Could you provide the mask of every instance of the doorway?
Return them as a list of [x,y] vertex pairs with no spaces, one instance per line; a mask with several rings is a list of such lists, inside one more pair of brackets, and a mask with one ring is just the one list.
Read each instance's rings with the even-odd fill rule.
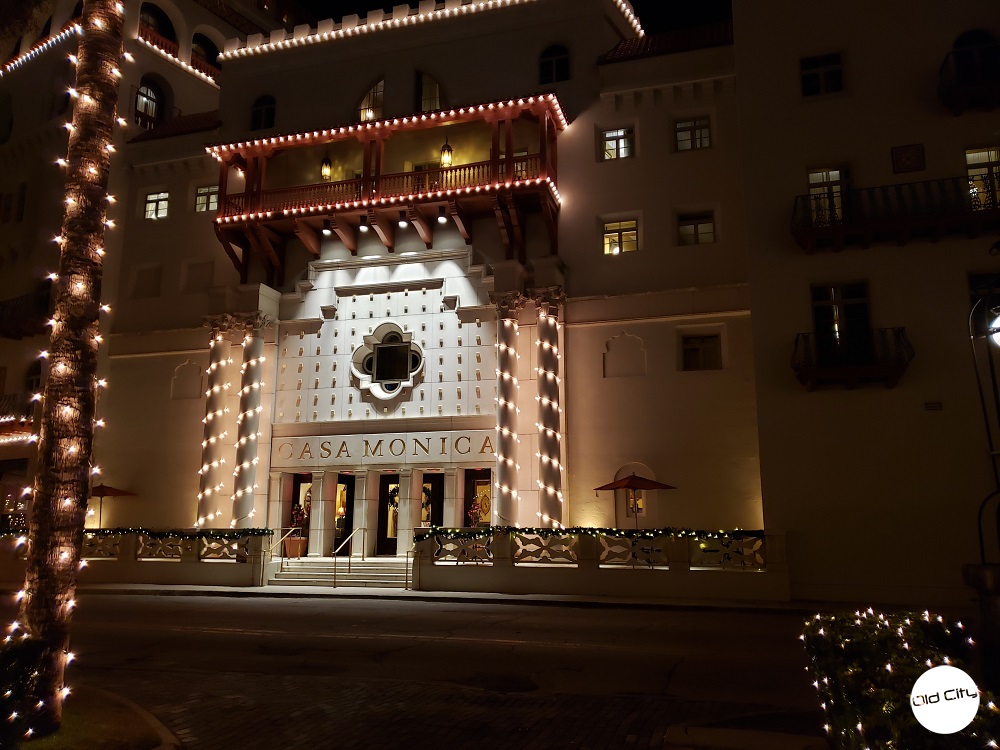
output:
[[444,475],[439,473],[423,473],[423,487],[421,499],[420,525],[424,527],[431,526],[439,527],[443,526],[444,495]]
[[337,488],[335,502],[335,516],[334,543],[332,549],[337,556],[347,556],[351,554],[351,548],[355,542],[348,544],[338,551],[341,546],[350,536],[353,531],[353,524],[355,481],[354,475],[348,474],[338,474]]
[[488,469],[466,469],[465,474],[465,487],[462,522],[463,526],[490,526],[492,522],[492,506],[491,502],[492,488],[492,470]]
[[376,555],[395,555],[397,551],[397,545],[399,510],[399,474],[382,474],[379,479],[378,509],[375,551]]

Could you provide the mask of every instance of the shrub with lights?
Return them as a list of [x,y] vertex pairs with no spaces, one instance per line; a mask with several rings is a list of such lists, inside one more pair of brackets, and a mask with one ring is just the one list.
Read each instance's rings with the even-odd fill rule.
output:
[[35,712],[31,702],[31,696],[35,691],[38,665],[45,649],[45,644],[42,640],[34,638],[8,636],[0,647],[0,736],[0,748],[17,748],[20,740],[29,735],[29,719]]
[[994,738],[1000,736],[1000,712],[990,696],[981,690],[979,713],[968,728],[954,735],[940,735],[931,732],[918,723],[909,704],[910,690],[917,679],[931,667],[947,664],[965,669],[974,643],[961,622],[950,623],[940,616],[929,613],[883,614],[869,610],[831,615],[816,615],[806,622],[801,638],[807,651],[809,666],[826,718],[824,727],[834,746],[846,750],[950,750],[1000,747]]

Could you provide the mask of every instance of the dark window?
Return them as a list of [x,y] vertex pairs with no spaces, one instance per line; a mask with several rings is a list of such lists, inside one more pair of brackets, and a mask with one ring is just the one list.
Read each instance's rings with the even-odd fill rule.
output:
[[832,53],[824,55],[800,59],[801,92],[804,97],[828,94],[842,91],[844,87],[841,53]]
[[554,45],[545,49],[541,54],[539,60],[539,82],[544,85],[569,80],[571,76],[570,69],[570,58],[568,49],[561,45]]
[[417,71],[417,103],[418,111],[425,112],[431,112],[441,109],[441,93],[440,86],[436,79],[426,73]]
[[218,69],[219,63],[218,58],[220,51],[216,45],[207,36],[200,34],[194,34],[192,41],[192,57],[196,57]]
[[675,122],[675,141],[677,150],[682,151],[706,148],[710,147],[710,125],[708,117],[694,120],[681,121]]
[[166,13],[158,7],[150,3],[143,3],[140,9],[140,15],[139,19],[140,25],[148,28],[160,36],[168,40],[176,43],[178,40],[172,23]]
[[811,291],[817,362],[820,367],[851,366],[869,364],[873,361],[872,334],[869,313],[868,290],[866,281],[853,283],[814,285]]
[[275,123],[275,115],[276,105],[275,98],[269,95],[265,95],[258,98],[254,103],[251,110],[251,130],[259,130],[273,128]]
[[713,212],[694,214],[685,214],[678,216],[678,244],[683,245],[710,244],[716,241],[716,236]]
[[409,377],[410,367],[410,346],[406,343],[384,343],[375,345],[373,380],[384,385],[388,383],[405,381]]
[[721,335],[716,334],[712,335],[682,335],[682,370],[687,371],[693,371],[722,369]]
[[41,360],[36,360],[28,369],[25,378],[25,387],[27,392],[32,394],[40,392],[41,388],[42,372]]

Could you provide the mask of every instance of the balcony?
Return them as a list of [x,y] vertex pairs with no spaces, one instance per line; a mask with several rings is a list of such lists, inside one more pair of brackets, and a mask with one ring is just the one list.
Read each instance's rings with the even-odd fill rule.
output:
[[991,110],[1000,105],[1000,44],[994,40],[983,43],[955,49],[947,55],[940,69],[938,95],[943,104],[955,115],[959,115],[968,110]]
[[1000,208],[997,201],[998,185],[981,179],[962,176],[943,179],[845,190],[834,199],[828,194],[795,196],[791,226],[791,233],[801,248],[810,253],[821,250],[838,250],[850,245],[867,247],[876,242],[893,241],[901,245],[915,239],[925,238],[935,241],[948,234],[962,234],[973,236],[1000,228]]
[[190,64],[193,69],[202,74],[216,81],[221,73],[220,69],[198,55],[192,54]]
[[798,379],[810,391],[821,385],[838,384],[850,389],[865,383],[881,382],[888,388],[893,387],[903,375],[914,356],[914,351],[906,335],[905,327],[872,329],[869,336],[860,341],[845,342],[829,336],[819,337],[813,332],[797,334],[792,359],[792,367]]
[[138,38],[159,49],[170,56],[175,58],[179,58],[179,46],[177,42],[164,37],[148,26],[140,24],[138,31]]
[[524,261],[527,212],[541,212],[552,253],[556,253],[558,206],[556,136],[567,124],[553,94],[384,120],[360,122],[344,127],[209,147],[209,152],[221,162],[219,212],[216,218],[217,236],[244,279],[250,262],[261,262],[269,280],[281,284],[285,243],[295,238],[317,259],[328,242],[339,242],[356,257],[363,233],[372,230],[390,254],[395,252],[397,224],[403,230],[414,229],[428,250],[433,247],[435,230],[449,224],[470,245],[474,220],[488,218],[496,222],[507,257]]

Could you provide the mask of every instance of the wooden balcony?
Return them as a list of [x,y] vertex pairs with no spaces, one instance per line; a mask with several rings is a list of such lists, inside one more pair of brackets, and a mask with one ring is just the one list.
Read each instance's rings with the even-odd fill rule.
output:
[[192,54],[190,65],[197,71],[217,81],[221,71],[219,68],[197,55]]
[[842,249],[850,245],[867,247],[876,242],[895,242],[901,245],[915,239],[929,239],[935,241],[946,235],[959,234],[974,236],[1000,228],[1000,207],[997,200],[998,186],[982,179],[963,176],[935,180],[844,190],[836,200],[831,200],[829,195],[800,195],[795,198],[790,230],[798,245],[807,252]]
[[938,95],[943,104],[955,115],[959,115],[968,110],[983,110],[988,111],[1000,106],[1000,45],[995,42],[955,49],[947,55],[940,69]]
[[157,48],[175,58],[179,58],[179,46],[177,42],[164,37],[148,26],[140,23],[138,31],[138,38]]
[[838,384],[850,389],[866,383],[882,383],[888,388],[893,387],[905,372],[914,356],[914,351],[906,335],[905,327],[872,329],[863,340],[839,341],[829,337],[819,337],[813,332],[797,334],[792,359],[792,367],[798,379],[810,391],[821,385]]
[[[467,244],[471,244],[474,219],[495,219],[507,257],[525,261],[526,212],[541,212],[553,255],[557,252],[557,219],[558,207],[556,135],[567,123],[553,94],[322,130],[209,147],[208,151],[221,162],[219,211],[215,228],[221,244],[245,280],[250,262],[262,262],[269,283],[282,284],[286,242],[296,239],[317,259],[328,246],[320,233],[341,242],[355,257],[364,231],[373,230],[389,253],[395,252],[397,226],[414,229],[428,249],[432,248],[436,229],[444,223],[456,229]],[[463,155],[473,160],[442,167],[425,160],[450,138],[458,145],[452,152],[457,163]],[[341,180],[295,185],[296,176],[318,177],[320,160]],[[317,171],[310,173],[306,165],[315,163]]]

